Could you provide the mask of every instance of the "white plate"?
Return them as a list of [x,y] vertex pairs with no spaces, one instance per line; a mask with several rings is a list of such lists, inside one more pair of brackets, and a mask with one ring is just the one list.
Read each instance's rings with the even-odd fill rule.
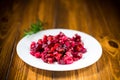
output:
[[[26,63],[34,67],[41,69],[53,71],[63,71],[74,70],[83,68],[91,65],[97,61],[98,61],[102,54],[102,50],[101,46],[97,40],[91,36],[85,33],[73,30],[63,29],[50,29],[48,30],[44,30],[32,35],[28,36],[26,36],[20,40],[17,46],[17,53],[20,58]],[[67,65],[61,65],[56,63],[54,64],[49,64],[45,63],[40,59],[38,59],[33,56],[29,53],[30,49],[30,45],[32,41],[36,41],[37,43],[37,40],[41,38],[45,35],[55,35],[59,33],[60,31],[62,32],[69,37],[75,36],[73,35],[76,34],[76,33],[80,35],[82,39],[82,40],[84,43],[84,45],[87,50],[87,52],[83,55],[82,59],[79,60],[71,64]]]

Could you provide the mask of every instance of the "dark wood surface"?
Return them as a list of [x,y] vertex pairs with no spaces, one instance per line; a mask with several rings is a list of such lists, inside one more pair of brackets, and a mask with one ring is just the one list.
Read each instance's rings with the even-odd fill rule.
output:
[[[1,0],[0,3],[0,80],[120,80],[120,5],[120,1],[118,0],[65,0]],[[18,42],[22,37],[24,33],[24,30],[29,28],[29,26],[36,21],[38,19],[45,23],[44,28],[45,29],[63,28],[68,29],[78,30],[89,34],[96,38],[100,43],[103,49],[102,56],[99,61],[98,61],[94,64],[88,67],[81,69],[73,71],[58,72],[42,70],[41,69],[37,69],[28,65],[21,60],[18,56],[16,50],[16,46]]]

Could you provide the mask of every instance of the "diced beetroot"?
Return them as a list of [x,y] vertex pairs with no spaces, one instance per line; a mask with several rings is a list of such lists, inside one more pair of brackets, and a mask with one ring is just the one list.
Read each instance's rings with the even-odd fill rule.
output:
[[72,53],[69,51],[68,50],[65,54],[70,57],[73,57]]
[[77,57],[78,56],[78,52],[74,52],[73,54],[72,52],[73,57]]
[[83,48],[81,52],[83,53],[87,52],[86,48]]
[[36,58],[40,58],[41,56],[40,52],[37,52],[34,54]]
[[46,63],[52,64],[53,63],[57,61],[59,65],[60,64],[72,64],[73,62],[78,60],[82,58],[83,54],[87,51],[85,47],[84,49],[84,44],[81,40],[81,36],[77,34],[75,34],[75,36],[71,38],[66,36],[64,33],[60,32],[59,34],[55,36],[49,35],[48,36],[46,35],[43,36],[43,39],[39,39],[37,42],[36,44],[36,42],[32,42],[30,46],[30,54],[36,57],[36,58],[40,58]]
[[42,45],[43,42],[42,39],[39,39],[37,43],[37,44]]
[[83,48],[80,46],[78,44],[75,48],[76,51],[82,51]]
[[61,38],[59,41],[60,44],[64,44],[64,42]]
[[48,58],[48,62],[46,63],[52,64],[54,61],[54,59],[52,58]]
[[45,46],[44,51],[49,51],[50,50],[47,46],[46,48]]
[[54,56],[58,54],[58,52],[56,51],[54,52],[53,53]]
[[47,43],[47,35],[44,35],[43,39],[43,43]]
[[69,47],[71,46],[69,41],[66,41],[65,44],[68,48]]
[[64,33],[60,32],[58,35],[61,37],[61,36],[65,36]]
[[77,57],[73,57],[74,62],[75,61],[79,60],[79,58]]
[[53,58],[55,56],[52,54],[46,54],[46,57],[49,58]]
[[71,43],[72,48],[73,47],[75,47],[75,42],[73,40]]
[[36,44],[36,51],[42,51],[43,49],[42,50],[42,45]]
[[31,50],[32,49],[36,47],[36,43],[34,42],[32,42],[30,46]]
[[58,61],[61,59],[62,55],[62,54],[59,53],[55,55],[55,59]]
[[35,52],[34,51],[30,51],[30,54],[34,56]]
[[47,44],[43,44],[42,47],[43,48],[49,47],[48,46]]
[[70,58],[66,60],[65,61],[66,64],[70,64],[73,63],[74,59],[73,61],[73,58]]
[[79,59],[82,58],[82,54],[84,53],[79,52],[77,55]]
[[64,62],[63,58],[59,60],[58,59],[58,64],[65,64],[65,60]]
[[52,41],[53,38],[50,34],[47,38],[48,41]]
[[54,62],[53,58],[48,58],[48,63],[50,64]]
[[76,42],[77,40],[78,42],[81,41],[81,37],[77,34],[76,33],[74,38]]
[[67,38],[66,36],[62,36],[61,38],[64,42],[65,40],[66,42]]
[[51,47],[51,51],[54,52],[55,51],[55,47]]
[[65,63],[65,64],[69,64],[73,63],[73,57],[65,55],[63,58],[63,59]]
[[57,43],[54,45],[54,48],[58,48],[60,45],[61,44]]

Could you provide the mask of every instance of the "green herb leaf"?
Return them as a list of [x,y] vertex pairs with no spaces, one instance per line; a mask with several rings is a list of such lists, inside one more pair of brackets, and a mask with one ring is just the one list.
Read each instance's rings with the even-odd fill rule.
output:
[[29,35],[31,35],[40,31],[41,30],[43,30],[43,25],[41,21],[39,19],[35,24],[31,24],[31,27],[27,30],[25,30],[24,36]]

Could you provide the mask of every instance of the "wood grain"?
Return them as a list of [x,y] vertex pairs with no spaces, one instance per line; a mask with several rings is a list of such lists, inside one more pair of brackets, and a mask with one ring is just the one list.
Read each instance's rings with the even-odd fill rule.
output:
[[[1,0],[0,3],[0,65],[1,63],[0,70],[0,80],[120,80],[120,27],[119,29],[120,23],[120,10],[120,6],[119,0],[114,0],[116,1],[110,0]],[[18,56],[16,51],[16,47],[19,40],[23,37],[24,31],[24,30],[29,28],[31,24],[36,22],[38,18],[39,19],[44,23],[44,29],[49,29],[60,28],[71,29],[81,31],[89,34],[97,39],[100,43],[102,47],[103,51],[102,57],[97,62],[92,65],[85,68],[71,71],[48,71],[35,68],[28,65],[21,60]],[[91,42],[90,44],[92,46],[93,46]]]

